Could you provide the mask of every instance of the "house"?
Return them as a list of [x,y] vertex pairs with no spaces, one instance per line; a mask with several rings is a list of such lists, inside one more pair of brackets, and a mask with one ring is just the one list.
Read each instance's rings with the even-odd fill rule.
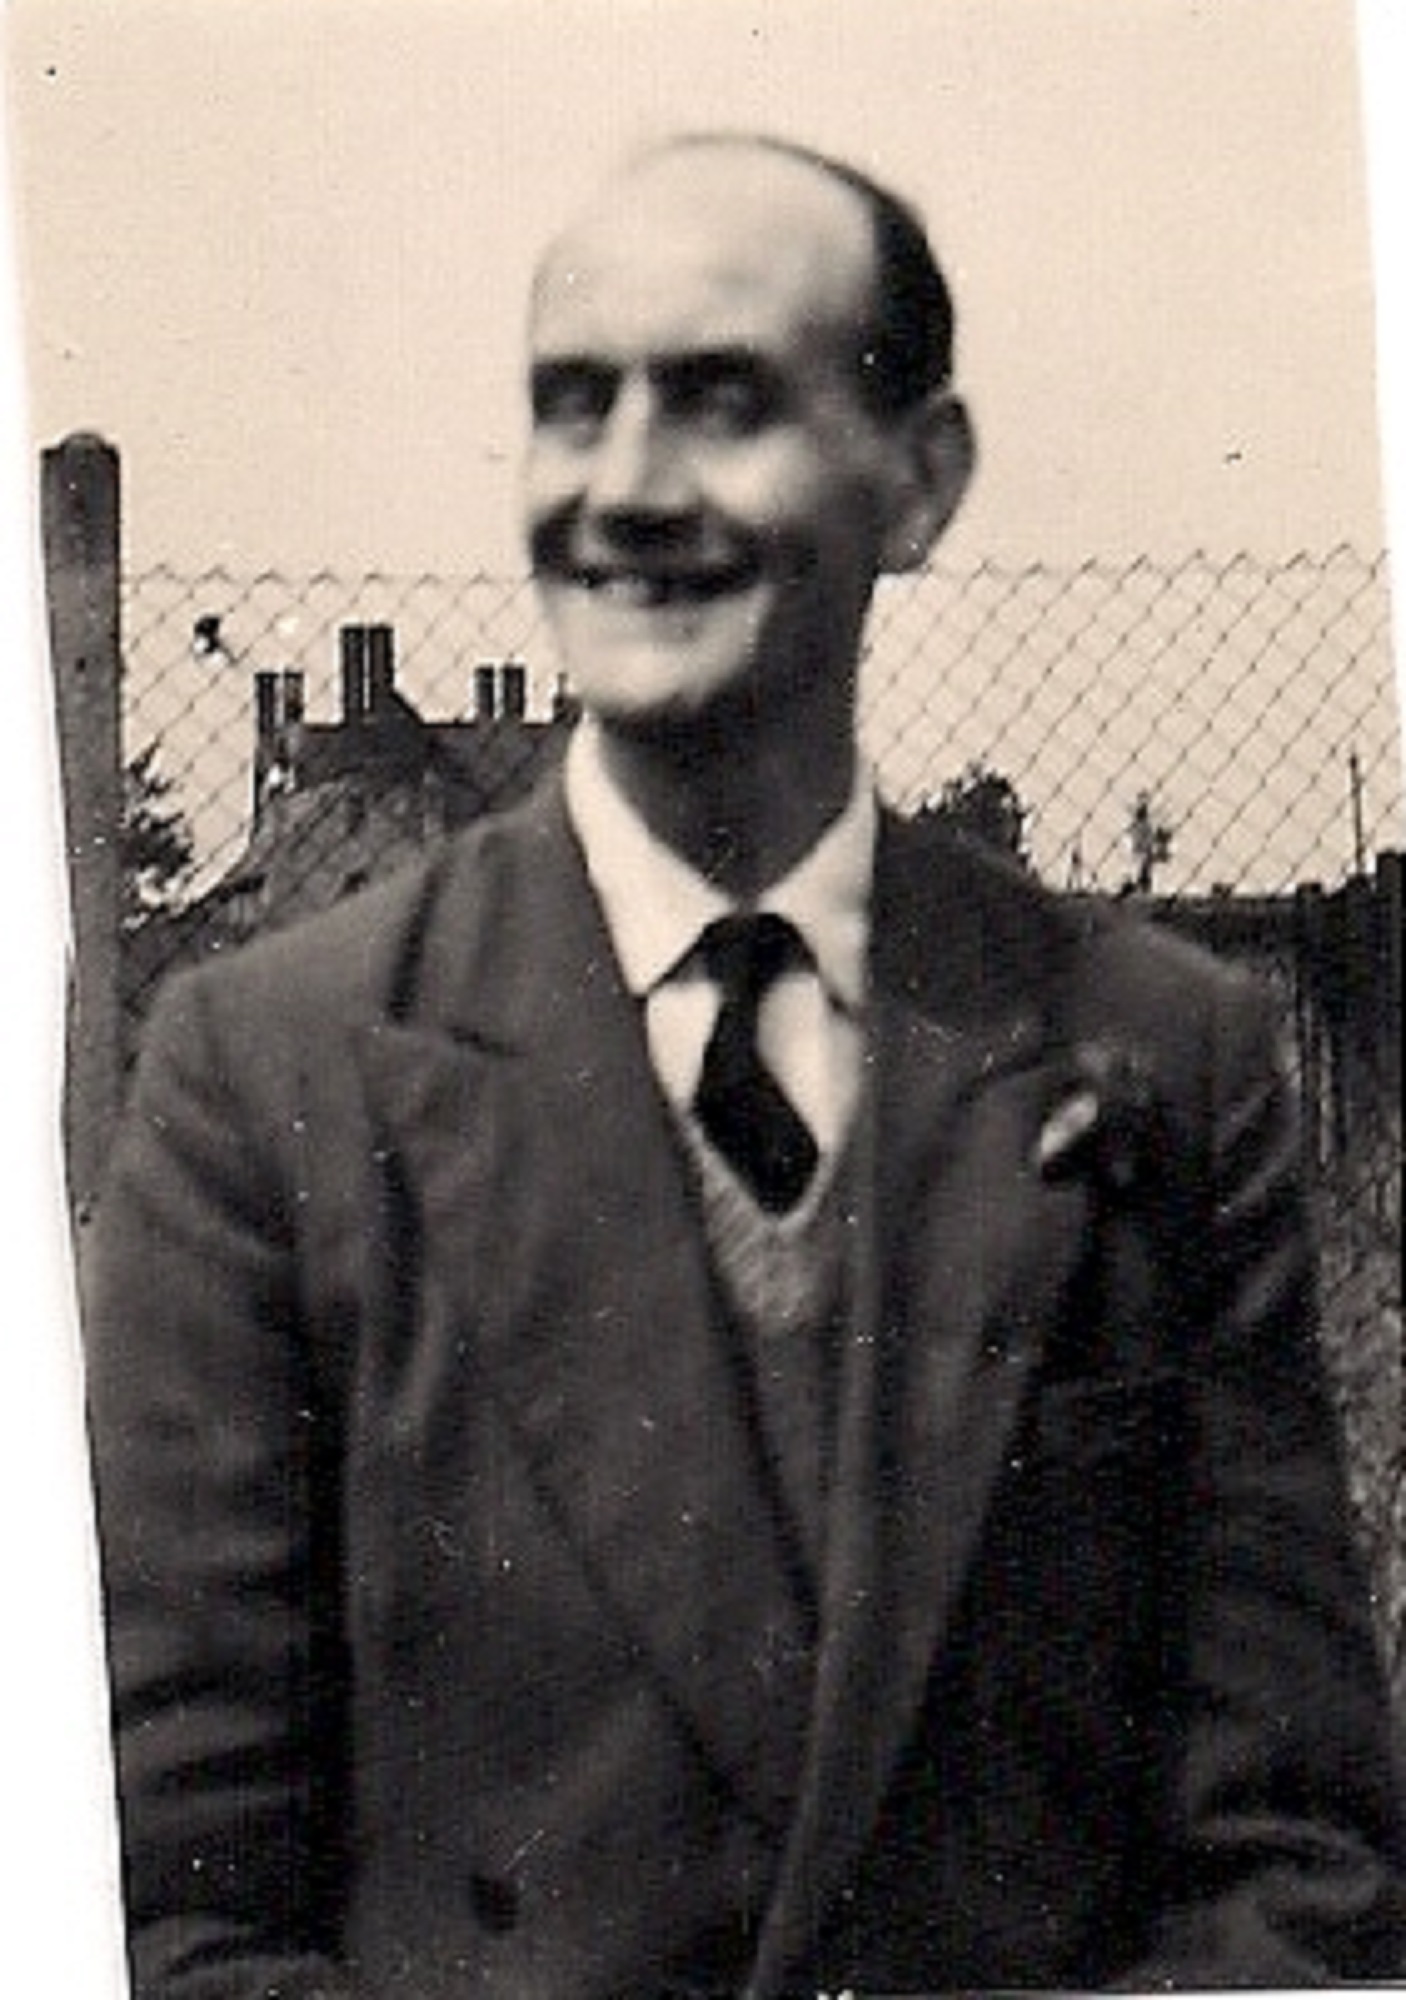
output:
[[544,720],[527,715],[527,668],[518,661],[484,661],[474,666],[463,719],[428,720],[397,690],[393,627],[378,624],[344,626],[339,633],[341,714],[333,723],[306,719],[304,675],[297,670],[263,671],[256,676],[250,829],[244,851],[216,883],[184,908],[156,913],[122,937],[120,977],[125,1063],[131,1063],[146,1008],[166,973],[329,906],[410,861],[430,845],[483,814],[519,800],[563,752],[576,707],[559,686]]
[[340,631],[341,715],[334,723],[309,722],[305,716],[304,677],[299,671],[262,672],[256,677],[252,820],[247,848],[210,895],[222,906],[221,928],[231,942],[321,909],[405,864],[427,846],[482,815],[520,799],[562,752],[576,710],[560,687],[545,720],[527,714],[527,669],[521,662],[480,662],[473,670],[470,713],[463,719],[427,721],[397,689],[393,627],[349,624]]

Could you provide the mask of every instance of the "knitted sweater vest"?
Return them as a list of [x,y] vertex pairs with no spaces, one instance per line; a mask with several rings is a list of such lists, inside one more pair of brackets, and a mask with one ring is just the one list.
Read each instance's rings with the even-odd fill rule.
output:
[[784,1530],[813,1593],[819,1579],[823,1557],[840,1362],[850,1300],[848,1268],[852,1235],[852,1170],[846,1153],[826,1180],[789,1213],[778,1217],[763,1210],[687,1119],[680,1122],[694,1174],[715,1281],[728,1328],[741,1394]]

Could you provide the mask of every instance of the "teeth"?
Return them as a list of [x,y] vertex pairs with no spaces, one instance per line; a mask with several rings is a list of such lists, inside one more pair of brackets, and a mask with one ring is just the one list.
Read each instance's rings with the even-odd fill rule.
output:
[[663,580],[631,576],[612,576],[593,580],[589,586],[594,594],[610,602],[633,608],[645,608],[663,602],[670,593],[671,586]]
[[593,595],[628,608],[649,608],[677,601],[705,601],[738,587],[739,579],[731,571],[693,576],[652,576],[635,573],[582,572],[580,580]]

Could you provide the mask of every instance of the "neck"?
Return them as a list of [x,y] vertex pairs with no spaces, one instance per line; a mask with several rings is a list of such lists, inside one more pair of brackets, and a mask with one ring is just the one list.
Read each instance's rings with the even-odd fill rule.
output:
[[657,838],[730,897],[741,901],[756,897],[795,866],[848,804],[854,784],[855,747],[848,719],[843,730],[811,730],[797,725],[788,735],[771,738],[730,729],[715,734],[694,728],[657,736],[625,735],[605,724],[601,733],[604,758],[614,781]]

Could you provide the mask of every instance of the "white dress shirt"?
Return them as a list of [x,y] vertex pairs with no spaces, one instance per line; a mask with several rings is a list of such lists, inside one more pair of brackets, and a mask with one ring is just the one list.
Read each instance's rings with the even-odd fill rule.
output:
[[[681,1113],[691,1107],[720,998],[695,949],[705,926],[740,907],[655,837],[609,776],[601,749],[599,727],[587,716],[568,749],[565,772],[567,807],[628,988],[643,1004],[649,1049],[661,1086]],[[782,973],[764,997],[758,1020],[759,1051],[814,1135],[821,1158],[820,1184],[850,1131],[860,1093],[870,900],[877,813],[871,779],[858,763],[849,804],[793,870],[747,907],[779,913],[799,932],[812,961]]]

